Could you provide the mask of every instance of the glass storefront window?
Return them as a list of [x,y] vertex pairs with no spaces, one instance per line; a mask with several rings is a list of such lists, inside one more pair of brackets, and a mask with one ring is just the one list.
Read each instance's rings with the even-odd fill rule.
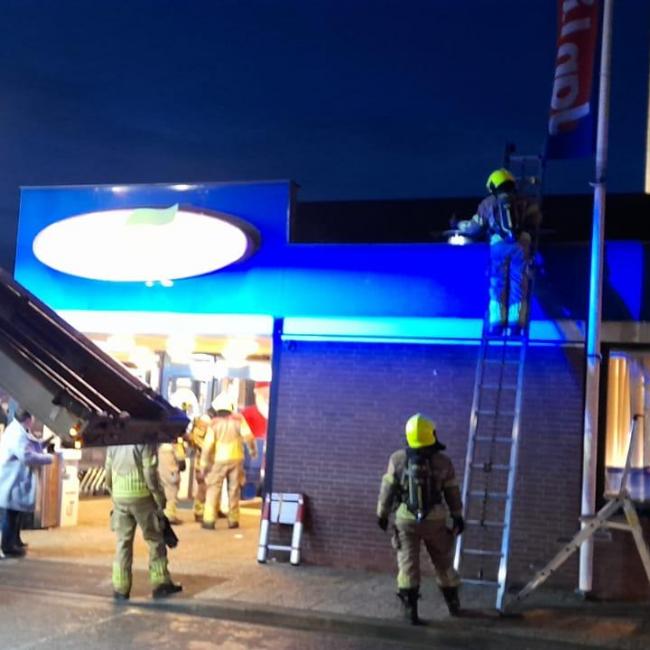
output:
[[625,463],[632,418],[635,414],[645,415],[639,423],[632,455],[629,487],[631,498],[637,501],[650,501],[650,413],[650,351],[612,351],[609,356],[606,411],[605,465],[606,476],[605,484],[606,494],[618,491]]

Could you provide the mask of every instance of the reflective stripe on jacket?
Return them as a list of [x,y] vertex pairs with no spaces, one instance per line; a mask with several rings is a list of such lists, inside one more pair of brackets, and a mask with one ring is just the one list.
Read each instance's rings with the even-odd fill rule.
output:
[[155,445],[121,445],[108,448],[106,460],[106,484],[113,498],[119,500],[130,500],[153,496],[157,503],[165,499],[158,479],[157,466],[157,450]]

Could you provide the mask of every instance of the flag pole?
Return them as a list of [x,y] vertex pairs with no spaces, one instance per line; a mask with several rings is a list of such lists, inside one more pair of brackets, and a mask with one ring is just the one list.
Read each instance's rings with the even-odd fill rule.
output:
[[[610,81],[613,0],[604,0],[597,127],[592,231],[588,321],[587,326],[585,404],[583,431],[583,462],[581,516],[594,516],[596,508],[596,487],[597,465],[600,367],[601,363],[601,326],[606,186]],[[593,589],[593,536],[581,544],[579,563],[579,590],[586,594]],[[583,520],[582,527],[587,526]]]

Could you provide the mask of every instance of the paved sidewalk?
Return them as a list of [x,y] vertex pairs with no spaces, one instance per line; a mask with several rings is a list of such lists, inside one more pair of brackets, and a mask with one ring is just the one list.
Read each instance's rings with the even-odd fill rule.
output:
[[[158,607],[195,611],[199,615],[220,617],[288,627],[335,630],[357,626],[369,635],[387,636],[405,634],[411,639],[427,640],[440,633],[514,639],[547,640],[549,648],[577,645],[607,648],[650,649],[650,603],[598,603],[583,601],[572,593],[541,590],[531,595],[516,615],[501,617],[491,608],[492,602],[481,588],[463,587],[461,595],[465,612],[461,618],[451,619],[431,579],[425,580],[420,614],[429,624],[421,629],[408,626],[401,621],[393,575],[347,570],[336,570],[305,564],[295,568],[283,561],[271,561],[263,566],[256,562],[259,510],[252,506],[243,510],[241,529],[228,530],[224,521],[219,520],[216,531],[205,531],[192,521],[190,510],[180,510],[185,523],[177,528],[180,545],[169,553],[172,576],[186,585],[183,594]],[[30,546],[28,559],[0,561],[0,580],[17,588],[39,588],[111,596],[110,573],[114,538],[108,527],[109,500],[81,502],[79,527],[25,532],[24,537]],[[135,574],[132,603],[147,607],[153,606],[146,581],[147,555],[144,543],[136,539]],[[70,577],[61,580],[66,571]]]

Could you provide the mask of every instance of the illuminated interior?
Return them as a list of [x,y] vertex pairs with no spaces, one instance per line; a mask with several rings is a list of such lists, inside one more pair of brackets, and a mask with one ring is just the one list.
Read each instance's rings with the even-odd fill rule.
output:
[[644,501],[650,500],[650,428],[645,424],[650,414],[650,352],[618,352],[611,353],[608,366],[606,435],[605,444],[606,490],[611,493],[618,489],[627,454],[629,435],[633,414],[644,414],[638,425],[638,432],[632,454],[630,484],[630,492],[634,499]]

